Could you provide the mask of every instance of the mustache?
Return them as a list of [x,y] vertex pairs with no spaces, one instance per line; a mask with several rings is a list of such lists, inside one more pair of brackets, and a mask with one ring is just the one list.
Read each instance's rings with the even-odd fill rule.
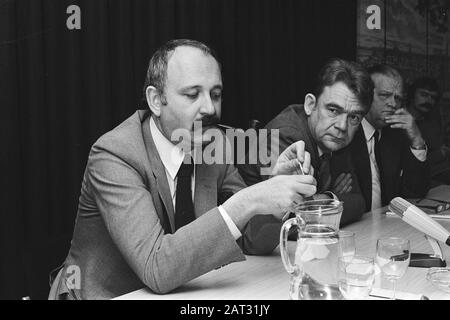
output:
[[202,126],[214,126],[218,124],[220,120],[216,113],[212,115],[205,116],[199,120],[196,120],[201,122]]
[[197,126],[199,125],[199,123],[202,128],[206,127],[215,126],[219,123],[220,119],[216,114],[214,114],[212,115],[203,116],[201,119],[195,120],[192,126],[191,130],[194,131],[195,131],[195,126]]
[[432,107],[433,106],[429,103],[424,103],[420,105],[423,107],[427,107],[425,108],[431,109]]

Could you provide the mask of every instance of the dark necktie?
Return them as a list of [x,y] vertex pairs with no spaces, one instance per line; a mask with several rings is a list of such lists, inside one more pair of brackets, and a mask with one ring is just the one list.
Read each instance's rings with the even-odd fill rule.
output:
[[374,141],[374,149],[377,166],[380,172],[380,177],[381,175],[381,160],[380,145],[379,136],[379,132],[380,131],[376,130],[373,135]]
[[187,156],[181,165],[177,174],[176,200],[175,211],[175,224],[176,230],[191,222],[195,219],[194,207],[192,199],[191,180],[192,172],[193,174],[194,165],[191,157]]
[[319,179],[318,184],[318,193],[323,193],[323,192],[328,190],[330,186],[331,182],[330,162],[331,154],[329,153],[324,153],[320,158],[321,161],[320,164],[318,176]]

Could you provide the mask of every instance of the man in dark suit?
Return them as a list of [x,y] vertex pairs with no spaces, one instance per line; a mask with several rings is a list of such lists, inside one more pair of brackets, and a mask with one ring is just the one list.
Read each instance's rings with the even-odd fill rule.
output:
[[444,135],[442,121],[442,115],[439,106],[439,101],[441,97],[441,91],[436,80],[429,77],[420,77],[411,84],[408,91],[408,110],[413,116],[427,144],[429,150],[428,159],[429,159],[432,181],[432,185],[446,184],[450,184],[450,147],[444,144]]
[[350,146],[351,153],[362,192],[365,198],[367,210],[373,210],[386,205],[396,196],[411,198],[425,196],[428,191],[430,179],[427,157],[427,146],[413,117],[402,105],[403,95],[403,80],[398,71],[388,65],[376,65],[368,70],[374,83],[374,96],[372,105],[370,109]]
[[[220,142],[209,140],[208,131],[220,116],[222,88],[221,69],[213,51],[202,43],[190,40],[171,40],[156,52],[150,61],[145,87],[145,96],[150,110],[138,111],[117,127],[100,138],[91,149],[82,184],[76,223],[70,250],[64,264],[57,274],[52,286],[49,299],[108,299],[144,287],[158,293],[166,293],[196,277],[231,262],[245,260],[243,253],[266,254],[275,248],[279,241],[279,225],[286,208],[293,202],[316,193],[315,181],[312,176],[289,175],[293,153],[302,157],[306,154],[293,145],[278,163],[272,179],[247,188],[233,165],[225,163],[210,165],[197,160],[195,150],[203,150],[202,146],[216,146]],[[224,193],[230,194],[220,206],[217,200]],[[199,122],[203,129],[198,136],[193,129]],[[174,136],[176,130],[184,139],[180,142]]]
[[[373,84],[366,70],[358,64],[338,59],[331,59],[321,70],[317,78],[315,92],[306,94],[304,105],[290,105],[265,126],[270,136],[267,140],[271,151],[274,145],[279,146],[280,153],[294,142],[302,141],[304,149],[308,151],[311,156],[310,160],[318,183],[318,192],[322,194],[314,198],[329,197],[337,197],[344,202],[344,209],[341,219],[341,226],[348,224],[359,219],[365,211],[365,204],[355,177],[349,153],[344,149],[351,141],[361,121],[371,105],[373,93]],[[260,160],[255,164],[248,163],[251,156],[247,156],[246,164],[238,165],[239,172],[248,185],[267,179],[269,176],[261,173],[264,166]],[[274,144],[274,135],[278,136],[279,144]]]

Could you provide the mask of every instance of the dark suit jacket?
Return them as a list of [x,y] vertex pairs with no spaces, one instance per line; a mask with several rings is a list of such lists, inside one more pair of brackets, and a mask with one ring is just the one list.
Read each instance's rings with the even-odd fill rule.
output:
[[[317,174],[320,162],[317,145],[312,137],[307,122],[307,118],[302,105],[290,105],[285,109],[265,126],[269,135],[271,129],[279,129],[279,149],[280,155],[289,145],[302,139],[305,143],[305,148],[311,155],[311,162]],[[336,179],[343,172],[352,174],[353,183],[351,192],[344,195],[340,196],[340,200],[344,202],[344,211],[341,218],[341,227],[359,219],[365,211],[365,207],[364,200],[360,191],[356,176],[354,173],[349,153],[345,148],[340,151],[333,153],[330,164],[331,174],[331,187]],[[244,179],[246,183],[250,185],[261,181],[269,177],[260,174],[261,164],[248,164],[248,160],[246,164],[238,165],[239,172]],[[271,139],[267,139],[270,148]]]
[[431,183],[438,184],[450,184],[450,159],[445,158],[440,149],[443,144],[444,146],[444,137],[442,127],[441,116],[438,110],[433,110],[432,113],[425,118],[416,117],[416,122],[427,144],[428,150],[428,158],[430,166],[430,175],[434,181]]
[[[198,164],[196,170],[194,201],[196,220],[175,232],[173,204],[164,167],[154,144],[149,127],[149,111],[138,111],[116,128],[100,138],[92,147],[83,179],[75,228],[68,256],[52,287],[50,298],[58,298],[68,294],[71,298],[86,299],[108,299],[146,286],[158,293],[165,293],[207,272],[231,262],[245,260],[243,253],[235,240],[217,208],[218,193],[235,193],[246,186],[234,166]],[[275,217],[255,216],[247,225],[239,242],[250,253],[268,253],[279,243],[279,222],[275,225],[277,232],[270,228]],[[69,290],[66,280],[71,275],[65,270],[72,265],[78,266],[81,272],[80,288]],[[272,234],[278,232],[277,236],[263,236],[259,232]]]
[[[381,187],[381,198],[383,206],[388,205],[393,198],[398,196],[408,198],[413,198],[424,197],[427,193],[429,189],[430,179],[430,172],[428,160],[424,162],[419,161],[413,154],[410,149],[410,144],[406,135],[401,130],[385,127],[382,131],[380,143],[380,152],[381,164],[378,164],[380,169]],[[370,210],[372,198],[372,184],[370,162],[367,145],[362,126],[360,126],[350,146],[351,154],[360,185],[366,204],[366,210]]]

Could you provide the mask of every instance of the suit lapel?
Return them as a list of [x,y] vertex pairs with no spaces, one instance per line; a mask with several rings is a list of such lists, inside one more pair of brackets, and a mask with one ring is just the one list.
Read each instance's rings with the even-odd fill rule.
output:
[[305,144],[305,150],[309,151],[311,156],[311,163],[315,170],[315,174],[317,174],[320,163],[320,159],[317,145],[314,140],[310,131],[306,114],[303,105],[301,105],[300,113],[299,111],[298,115],[302,124],[298,127],[302,132],[301,136],[302,136],[301,140],[304,140]]
[[311,163],[315,169],[315,173],[318,173],[320,165],[320,159],[317,145],[314,141],[311,135],[309,128],[306,122],[306,136],[307,138],[305,142],[305,150],[309,150],[310,151],[311,159]]
[[400,160],[398,155],[402,153],[402,150],[399,150],[399,145],[402,149],[406,144],[398,141],[394,133],[393,129],[387,127],[383,128],[381,138],[379,142],[380,144],[380,172],[381,194],[382,204],[386,206],[397,192],[396,190],[400,190],[401,179],[400,173],[401,169]]
[[217,178],[214,177],[217,175],[217,166],[213,165],[208,165],[203,163],[196,165],[195,178],[194,205],[196,216],[197,217],[205,213],[211,209],[217,206]]
[[176,231],[175,230],[175,224],[174,211],[173,204],[165,170],[153,140],[150,130],[149,121],[151,116],[148,116],[142,124],[143,128],[144,135],[143,135],[146,148],[148,156],[150,163],[151,169],[156,180],[157,189],[160,197],[165,207],[165,210],[167,214],[172,232]]
[[371,208],[372,195],[372,182],[370,162],[368,150],[366,140],[361,124],[355,136],[352,144],[351,153],[352,151],[353,164],[357,173],[358,178],[361,190],[368,206],[368,208]]

